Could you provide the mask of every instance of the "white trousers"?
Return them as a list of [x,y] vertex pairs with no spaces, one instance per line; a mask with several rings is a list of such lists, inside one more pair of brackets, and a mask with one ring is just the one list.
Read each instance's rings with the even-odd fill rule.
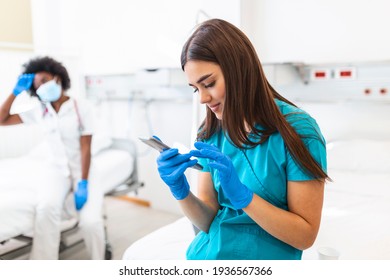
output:
[[[59,258],[59,251],[61,228],[65,200],[68,197],[72,203],[73,213],[77,213],[79,220],[79,227],[90,258],[96,260],[104,259],[105,247],[105,237],[103,215],[103,211],[104,191],[93,187],[98,185],[93,180],[93,175],[89,181],[87,202],[80,212],[76,212],[73,195],[71,192],[72,186],[71,180],[62,175],[59,171],[47,162],[43,160],[31,159],[27,157],[4,160],[0,161],[0,190],[7,195],[2,195],[2,201],[8,197],[14,199],[1,204],[2,214],[0,217],[0,226],[6,226],[8,219],[12,219],[13,207],[19,207],[15,210],[22,208],[28,216],[22,223],[23,225],[32,220],[33,230],[33,241],[30,259],[41,260],[54,260]],[[24,203],[22,206],[14,205],[12,201],[16,202]],[[10,221],[13,226],[16,221]],[[90,175],[93,171],[91,166]],[[7,236],[7,230],[4,235]],[[20,199],[14,200],[15,197]],[[29,197],[30,201],[26,201]]]
[[96,260],[103,260],[105,253],[105,236],[103,214],[103,210],[104,194],[102,190],[97,183],[90,179],[88,190],[88,198],[86,203],[83,207],[79,213],[80,229],[82,233],[84,240],[85,245],[91,259]]
[[58,172],[49,167],[45,167],[46,174],[36,174],[40,184],[36,187],[38,191],[37,196],[37,204],[35,209],[35,213],[32,250],[29,259],[50,260],[58,259],[59,255],[60,232],[61,228],[61,221],[63,206],[66,197],[70,190],[70,181]]
[[[73,199],[73,193],[70,193],[72,188],[72,183],[70,179],[65,177],[57,170],[52,167],[47,166],[44,175],[39,174],[41,183],[39,189],[35,216],[32,251],[31,250],[30,259],[51,260],[59,258],[59,252],[61,224],[65,199],[70,194]],[[94,188],[94,181],[89,181],[87,202],[78,214],[79,218],[79,226],[83,236],[87,251],[91,259],[98,260],[104,259],[105,245],[105,237],[103,215],[103,205],[104,193],[98,188]]]

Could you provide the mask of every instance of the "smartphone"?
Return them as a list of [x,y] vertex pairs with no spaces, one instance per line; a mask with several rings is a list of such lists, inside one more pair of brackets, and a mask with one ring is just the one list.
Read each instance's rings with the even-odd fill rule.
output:
[[[170,149],[170,147],[161,141],[153,137],[148,138],[150,139],[143,138],[139,138],[141,141],[153,148],[157,150],[161,153],[162,151],[166,149]],[[203,166],[198,163],[191,167],[198,170],[202,170],[203,168]]]

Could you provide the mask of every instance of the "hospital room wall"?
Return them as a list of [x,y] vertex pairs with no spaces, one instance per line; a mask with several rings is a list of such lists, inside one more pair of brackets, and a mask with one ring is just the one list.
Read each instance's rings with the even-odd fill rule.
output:
[[319,63],[381,61],[390,59],[390,41],[387,35],[390,24],[390,18],[388,14],[388,1],[384,0],[361,1],[349,0],[340,1],[336,0],[298,0],[294,1],[284,0],[242,0],[242,26],[254,43],[262,62],[272,63],[281,62],[290,62]]
[[[321,0],[313,2],[308,0],[289,1],[285,0],[273,1],[269,0],[189,1],[172,0],[160,1],[136,1],[114,0],[110,1],[44,0],[31,0],[34,47],[34,52],[7,51],[0,50],[2,65],[0,89],[0,100],[4,99],[12,87],[21,65],[29,57],[39,54],[50,54],[64,62],[70,72],[73,84],[70,94],[77,96],[85,96],[84,76],[94,74],[114,74],[131,73],[144,68],[178,67],[180,47],[196,22],[206,17],[200,10],[213,17],[221,17],[241,26],[254,43],[263,62],[283,62],[290,61],[317,62],[387,60],[390,43],[386,36],[390,18],[383,14],[387,9],[387,1],[351,1]],[[182,102],[165,100],[155,101],[150,104],[149,109],[153,131],[169,143],[180,142],[188,146],[191,142],[193,133],[192,120],[193,102],[189,99]],[[96,106],[109,113],[101,118],[110,120],[110,133],[114,136],[132,137],[149,134],[145,117],[145,104],[141,101],[130,103],[129,99],[107,101]],[[144,146],[139,146],[141,154],[139,167],[142,179],[146,181],[146,187],[139,193],[140,197],[149,200],[155,208],[177,212],[178,208],[156,174],[155,152],[146,150]]]
[[[178,63],[177,53],[196,21],[204,19],[206,15],[199,13],[200,9],[212,17],[221,17],[241,26],[255,44],[262,62],[277,62],[300,61],[308,63],[385,60],[389,58],[390,41],[387,36],[390,19],[386,14],[388,1],[384,0],[361,1],[347,0],[320,0],[316,1],[304,0],[293,1],[283,0],[231,0],[227,1],[215,0],[211,1],[199,0],[186,1],[174,0],[161,1],[149,0],[145,1],[105,0],[98,1],[88,0],[81,1],[73,0],[31,0],[34,54],[51,54],[63,59],[73,71],[73,91],[84,91],[83,74],[93,74],[128,73],[140,68],[177,67]],[[1,93],[0,100],[14,83],[13,77],[19,72],[21,61],[32,52],[10,51],[0,47],[3,68],[7,65],[8,73],[1,73],[5,78],[0,85]]]
[[[15,78],[20,72],[22,63],[31,57],[38,55],[51,55],[62,61],[68,67],[72,80],[72,87],[69,94],[85,95],[84,76],[94,74],[115,74],[132,73],[138,69],[166,67],[178,67],[180,50],[183,43],[196,23],[210,16],[224,18],[234,23],[239,24],[239,0],[221,1],[191,0],[187,1],[173,0],[160,1],[156,0],[131,1],[123,0],[82,0],[29,0],[31,4],[33,48],[29,50],[13,49],[5,49],[0,42],[1,68],[7,69],[1,72],[0,97],[2,101],[15,83]],[[21,14],[15,14],[12,18],[18,18]],[[18,3],[27,0],[14,0]]]

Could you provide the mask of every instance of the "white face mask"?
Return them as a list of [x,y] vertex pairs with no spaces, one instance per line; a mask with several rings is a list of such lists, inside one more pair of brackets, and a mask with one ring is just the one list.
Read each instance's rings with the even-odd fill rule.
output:
[[57,84],[55,80],[54,79],[52,80],[47,82],[41,85],[36,91],[37,94],[42,102],[54,102],[58,100],[60,98],[61,94],[61,86]]

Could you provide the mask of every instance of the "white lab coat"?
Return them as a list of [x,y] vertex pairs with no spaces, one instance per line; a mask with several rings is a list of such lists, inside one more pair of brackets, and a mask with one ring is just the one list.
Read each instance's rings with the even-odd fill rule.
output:
[[[45,143],[41,146],[46,148],[43,153],[47,156],[47,175],[42,185],[38,186],[39,196],[35,220],[33,245],[30,259],[58,259],[61,223],[65,200],[69,201],[69,194],[73,198],[71,190],[76,188],[78,182],[81,178],[81,165],[80,136],[93,134],[93,118],[89,107],[84,103],[71,98],[62,104],[57,114],[50,103],[44,105],[40,104],[31,110],[19,114],[24,124],[38,123],[46,133]],[[85,244],[91,259],[103,259],[105,246],[103,215],[102,211],[104,194],[99,188],[94,189],[94,182],[89,179],[88,196],[87,202],[78,214],[80,227],[83,234]],[[93,171],[93,162],[91,162],[90,175]],[[72,202],[73,213],[77,213]]]

